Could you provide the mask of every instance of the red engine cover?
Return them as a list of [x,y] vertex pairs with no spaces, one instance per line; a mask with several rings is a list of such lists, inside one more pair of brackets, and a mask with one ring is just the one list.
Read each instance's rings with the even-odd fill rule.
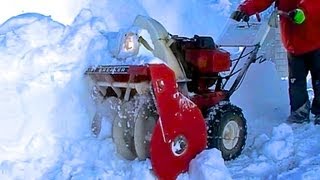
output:
[[230,69],[231,66],[230,53],[221,49],[186,49],[185,52],[186,61],[191,63],[193,65],[202,73],[214,73],[231,70]]

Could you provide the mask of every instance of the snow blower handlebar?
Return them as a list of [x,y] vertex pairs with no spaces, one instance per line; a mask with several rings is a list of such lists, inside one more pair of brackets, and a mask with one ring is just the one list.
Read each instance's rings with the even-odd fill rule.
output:
[[[234,75],[238,74],[230,88],[227,95],[227,99],[229,99],[233,93],[237,90],[245,76],[251,64],[256,62],[258,60],[264,58],[261,56],[257,56],[258,52],[266,37],[270,30],[270,26],[268,21],[253,22],[248,26],[246,22],[241,22],[229,21],[225,27],[222,34],[217,40],[217,44],[221,47],[234,47],[242,50],[238,53],[238,57],[233,60],[232,69],[227,76],[224,77],[226,80],[222,86],[223,90],[225,88],[229,80]],[[247,60],[241,64],[240,61],[246,57]],[[259,15],[257,15],[257,19],[261,20]],[[240,63],[243,67],[239,68],[238,67]]]

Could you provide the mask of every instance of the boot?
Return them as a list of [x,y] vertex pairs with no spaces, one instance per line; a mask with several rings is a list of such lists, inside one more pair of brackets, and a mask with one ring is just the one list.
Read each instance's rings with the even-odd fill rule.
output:
[[310,113],[310,103],[308,100],[305,104],[295,111],[291,112],[291,113],[287,120],[288,123],[299,123],[297,124],[306,123],[304,122],[309,123],[310,121],[309,117]]
[[315,115],[314,124],[316,125],[320,125],[320,115]]

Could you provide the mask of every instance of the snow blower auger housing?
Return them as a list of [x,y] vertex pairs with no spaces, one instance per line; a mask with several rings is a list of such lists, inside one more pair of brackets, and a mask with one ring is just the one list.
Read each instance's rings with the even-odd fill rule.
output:
[[[113,121],[112,136],[118,153],[126,159],[132,160],[136,158],[143,160],[150,157],[153,171],[160,179],[174,179],[181,173],[187,170],[190,162],[195,156],[206,148],[216,148],[220,150],[224,159],[229,160],[238,156],[244,147],[247,133],[246,121],[240,108],[230,104],[230,97],[240,85],[250,65],[261,57],[256,58],[258,50],[269,29],[264,27],[262,23],[252,23],[249,28],[241,24],[230,24],[226,29],[224,34],[217,45],[211,37],[199,36],[188,38],[169,34],[161,24],[152,18],[141,16],[137,16],[134,22],[134,26],[148,31],[151,42],[136,34],[129,32],[125,35],[122,47],[132,50],[134,44],[141,44],[163,62],[162,64],[124,65],[101,65],[89,68],[86,73],[93,82],[93,95],[97,103],[97,111],[92,122],[92,132],[96,135],[100,134],[103,118],[107,117]],[[222,46],[242,47],[240,54],[235,60],[231,60],[230,53],[222,49]],[[237,42],[230,42],[230,35],[235,33],[242,33],[243,38],[235,38]],[[233,83],[228,85],[229,80],[233,78]],[[130,35],[138,36],[132,39]],[[138,42],[132,43],[135,38]],[[242,58],[247,60],[241,63]],[[256,35],[252,39],[252,33]]]

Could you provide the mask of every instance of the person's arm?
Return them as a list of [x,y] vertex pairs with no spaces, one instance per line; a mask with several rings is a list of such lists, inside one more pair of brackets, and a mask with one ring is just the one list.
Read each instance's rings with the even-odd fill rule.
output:
[[[243,3],[242,2],[238,8],[238,9],[243,12],[250,16],[263,11],[267,9],[274,1],[275,0],[245,0]],[[313,0],[316,1],[320,1],[318,0]],[[301,0],[304,1],[306,0]]]

